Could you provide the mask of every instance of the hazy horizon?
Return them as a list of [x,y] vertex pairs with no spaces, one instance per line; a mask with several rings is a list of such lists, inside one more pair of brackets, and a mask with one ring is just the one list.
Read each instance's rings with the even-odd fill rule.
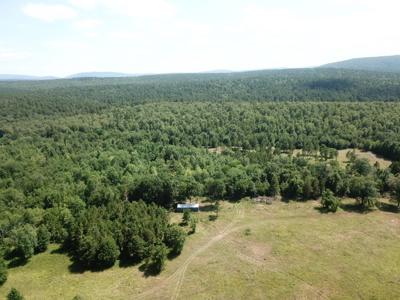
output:
[[226,0],[201,2],[177,0],[61,0],[57,1],[41,0],[15,1],[5,0],[0,3],[0,74],[21,74],[35,76],[53,76],[62,77],[83,72],[151,73],[156,74],[202,72],[214,70],[243,71],[265,69],[310,67],[358,57],[394,55],[400,52],[400,34],[397,30],[400,24],[396,15],[400,4],[391,0],[376,1],[368,0],[303,1],[285,0],[280,2],[255,0],[251,1]]

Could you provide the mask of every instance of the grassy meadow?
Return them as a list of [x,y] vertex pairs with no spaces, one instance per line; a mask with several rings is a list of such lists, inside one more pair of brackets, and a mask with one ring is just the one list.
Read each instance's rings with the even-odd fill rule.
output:
[[[400,297],[400,214],[382,210],[363,213],[352,210],[351,199],[348,204],[336,214],[322,214],[318,209],[320,203],[313,201],[304,203],[292,202],[276,202],[271,205],[257,204],[250,201],[242,201],[236,204],[224,203],[217,219],[213,221],[214,212],[204,211],[198,214],[199,222],[196,233],[188,237],[183,253],[178,257],[167,262],[166,269],[158,276],[145,276],[139,265],[133,266],[123,266],[116,264],[113,268],[99,272],[74,270],[68,257],[59,251],[57,245],[52,245],[47,252],[33,257],[26,265],[12,267],[9,271],[9,279],[0,289],[0,299],[4,298],[11,287],[15,287],[23,293],[27,299],[71,299],[78,294],[84,299],[295,299],[395,299]],[[172,213],[171,220],[179,222],[181,215]]]

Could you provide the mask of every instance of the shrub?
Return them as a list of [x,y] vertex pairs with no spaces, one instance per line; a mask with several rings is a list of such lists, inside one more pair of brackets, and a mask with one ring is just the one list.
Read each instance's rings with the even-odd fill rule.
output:
[[153,247],[153,248],[151,252],[151,256],[148,258],[147,265],[147,269],[157,274],[161,272],[164,268],[167,255],[167,249],[165,245],[163,244],[158,244]]
[[182,221],[182,222],[184,225],[188,225],[190,221],[192,216],[191,215],[191,211],[189,209],[185,209],[183,214]]
[[102,267],[108,267],[113,266],[115,262],[118,258],[120,253],[117,245],[114,239],[110,236],[106,236],[101,240],[99,242],[97,252],[97,257],[96,264]]
[[17,229],[12,232],[15,249],[18,256],[22,259],[28,259],[33,256],[35,249],[37,246],[37,236],[35,228],[30,225],[25,225]]
[[357,198],[361,203],[362,207],[365,209],[369,209],[375,207],[376,203],[376,199],[378,192],[376,186],[376,182],[372,178],[363,176],[356,176],[351,178],[350,183],[350,196]]
[[391,178],[389,182],[390,190],[393,198],[397,203],[398,208],[400,208],[400,175]]
[[37,242],[36,251],[39,252],[43,252],[47,250],[50,240],[50,233],[45,225],[42,225],[38,228],[37,233]]
[[197,223],[197,219],[193,217],[192,217],[190,221],[190,227],[191,229],[190,234],[194,234],[196,231]]
[[8,294],[7,296],[7,300],[23,300],[24,298],[22,294],[16,289],[14,288],[12,288]]
[[176,225],[171,225],[167,230],[165,236],[165,244],[169,247],[171,248],[171,252],[176,255],[180,254],[183,248],[185,242],[186,236],[186,234],[183,229]]
[[332,191],[328,189],[323,192],[321,203],[323,208],[330,212],[336,212],[340,204],[340,200],[336,197],[334,195]]
[[3,258],[0,255],[0,286],[4,284],[6,282],[7,278],[7,267],[5,262]]

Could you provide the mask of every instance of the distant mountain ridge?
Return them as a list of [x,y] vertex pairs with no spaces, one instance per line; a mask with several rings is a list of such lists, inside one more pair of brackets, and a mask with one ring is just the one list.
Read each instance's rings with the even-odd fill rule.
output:
[[144,74],[134,74],[115,72],[83,72],[81,73],[73,74],[65,78],[108,78],[127,77],[135,77],[143,75],[146,75]]
[[144,75],[151,75],[149,74],[140,74],[142,73],[133,74],[114,72],[84,72],[70,75],[65,77],[45,76],[36,76],[17,74],[0,74],[0,81],[30,81],[43,80],[64,79],[68,79],[91,78],[109,78],[132,77],[136,77]]
[[0,74],[0,81],[14,81],[33,80],[47,80],[58,79],[57,77],[51,76],[32,76],[28,75],[10,74]]
[[373,71],[382,72],[400,72],[400,55],[394,55],[392,56],[384,56],[374,57],[356,58],[327,64],[320,66],[323,68],[348,69],[357,70]]
[[[362,58],[357,58],[331,63],[323,65],[317,68],[318,69],[324,68],[329,69],[343,69],[359,71],[368,71],[394,73],[400,73],[400,55],[395,55],[391,56],[370,57]],[[34,76],[15,74],[0,74],[0,81],[29,81],[42,80],[65,79],[96,78],[119,78],[138,77],[147,75],[162,76],[162,74],[146,73],[132,73],[110,72],[83,72],[70,75],[63,78],[62,77],[46,76]],[[236,74],[247,73],[250,71],[234,71],[222,69],[220,70],[211,70],[203,72],[186,73],[189,74],[200,74],[204,75],[209,74]],[[256,70],[251,72],[277,71],[285,69],[269,69],[271,70]],[[173,73],[163,75],[166,76],[173,74]],[[303,68],[306,69],[314,69],[312,68]],[[286,70],[290,71],[292,69],[286,69]]]

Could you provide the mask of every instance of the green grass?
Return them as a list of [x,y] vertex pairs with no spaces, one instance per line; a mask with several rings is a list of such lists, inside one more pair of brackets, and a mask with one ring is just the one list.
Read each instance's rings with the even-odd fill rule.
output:
[[346,156],[349,151],[355,150],[356,157],[360,159],[367,159],[370,164],[373,165],[376,163],[379,163],[380,168],[384,169],[388,168],[391,164],[392,162],[388,160],[378,156],[375,154],[369,151],[363,151],[359,149],[346,149],[342,150],[338,150],[338,161],[342,164],[340,165],[345,166],[348,162],[348,160]]
[[[108,270],[100,272],[71,273],[68,267],[72,264],[65,255],[52,251],[58,248],[54,244],[48,252],[35,256],[26,265],[10,269],[8,282],[0,289],[0,298],[3,299],[11,287],[16,287],[29,299],[72,299],[77,293],[85,299],[289,299],[398,299],[400,282],[400,214],[378,211],[363,214],[355,212],[340,211],[336,214],[322,214],[317,210],[318,202],[298,203],[277,202],[270,206],[243,202],[239,204],[223,203],[219,218],[211,222],[208,217],[213,212],[201,212],[196,234],[189,236],[182,255],[167,263],[165,272],[156,277],[145,277],[137,266],[124,267],[115,266]],[[172,219],[179,222],[181,215],[173,214]]]

